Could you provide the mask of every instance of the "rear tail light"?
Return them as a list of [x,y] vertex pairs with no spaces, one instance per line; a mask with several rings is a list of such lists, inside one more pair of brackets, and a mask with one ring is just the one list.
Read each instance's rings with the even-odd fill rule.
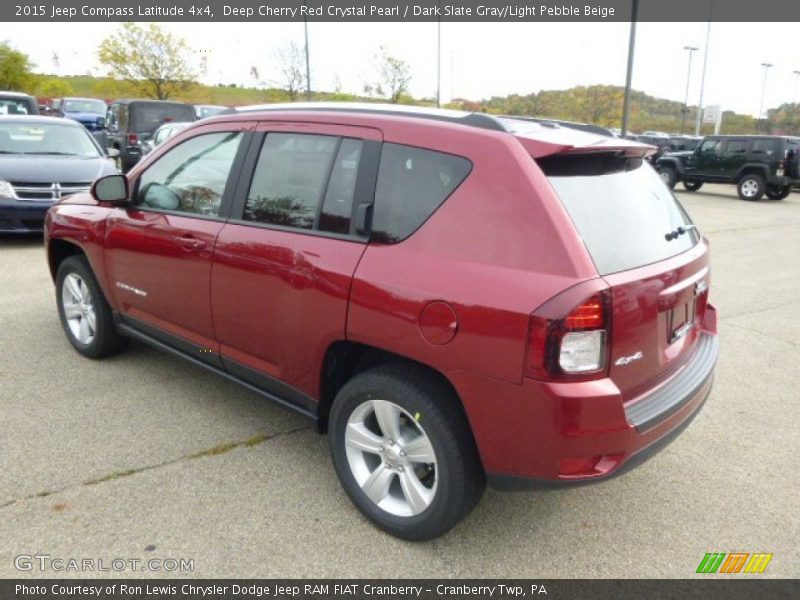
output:
[[609,350],[610,294],[608,290],[596,291],[587,298],[585,286],[578,286],[550,300],[533,314],[530,319],[525,374],[530,377],[547,380],[572,379],[588,379],[604,376],[607,372]]
[[139,143],[139,138],[137,134],[135,133],[128,133],[127,136],[127,143],[130,145],[138,145]]

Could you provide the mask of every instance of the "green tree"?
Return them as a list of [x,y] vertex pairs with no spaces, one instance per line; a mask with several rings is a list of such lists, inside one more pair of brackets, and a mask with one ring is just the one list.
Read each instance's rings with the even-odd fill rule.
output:
[[373,86],[365,85],[365,90],[369,95],[373,90],[378,95],[385,94],[389,103],[398,103],[403,95],[408,95],[408,89],[411,79],[409,65],[403,60],[389,54],[385,47],[381,46],[379,51],[374,60],[379,81]]
[[34,65],[30,62],[29,57],[25,54],[15,50],[6,41],[0,44],[0,89],[15,91],[25,90],[31,81],[31,71]]
[[37,95],[49,98],[59,98],[74,95],[74,90],[70,83],[62,79],[56,78],[47,78],[49,79],[40,80],[36,88]]
[[188,88],[196,75],[189,65],[191,50],[185,40],[175,36],[154,23],[144,25],[128,22],[121,25],[118,31],[101,43],[98,50],[99,61],[108,68],[110,77],[122,79],[134,85],[145,95],[158,99],[166,99],[175,94]]

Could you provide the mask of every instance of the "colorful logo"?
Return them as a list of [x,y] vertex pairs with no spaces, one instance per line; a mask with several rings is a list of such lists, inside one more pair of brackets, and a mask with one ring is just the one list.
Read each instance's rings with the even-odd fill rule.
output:
[[763,573],[774,555],[771,553],[706,553],[697,568],[696,573],[711,574],[717,573],[726,574],[748,573],[751,574],[759,573]]

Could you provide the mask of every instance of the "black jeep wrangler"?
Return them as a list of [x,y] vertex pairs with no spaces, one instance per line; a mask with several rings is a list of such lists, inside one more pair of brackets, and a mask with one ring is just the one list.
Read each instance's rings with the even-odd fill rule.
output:
[[757,201],[766,194],[768,198],[778,200],[786,198],[792,192],[792,186],[800,183],[800,138],[771,136],[707,136],[694,151],[673,152],[663,155],[655,162],[655,166],[665,183],[672,189],[680,180],[688,191],[696,191],[705,183],[736,183],[740,199]]

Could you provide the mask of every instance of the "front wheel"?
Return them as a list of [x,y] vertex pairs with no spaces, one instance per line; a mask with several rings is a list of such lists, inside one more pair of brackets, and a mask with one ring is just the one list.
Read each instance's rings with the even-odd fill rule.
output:
[[792,193],[792,188],[791,184],[786,186],[768,186],[766,190],[766,195],[769,199],[774,200],[782,200],[786,198]]
[[738,184],[738,194],[741,199],[751,201],[757,201],[761,199],[765,192],[765,184],[762,176],[755,174],[747,174],[741,178]]
[[670,189],[674,189],[677,182],[677,173],[675,169],[671,167],[659,167],[658,172],[662,180]]
[[360,374],[347,383],[337,395],[331,412],[329,434],[334,465],[343,488],[358,509],[378,527],[400,538],[411,540],[428,540],[445,533],[467,515],[479,500],[485,485],[485,479],[468,424],[449,388],[435,376],[419,367],[404,365],[393,365],[375,368]]
[[703,186],[703,182],[691,181],[684,181],[683,184],[684,187],[687,191],[694,192],[698,190]]
[[102,358],[113,354],[124,348],[128,340],[119,335],[113,321],[111,310],[86,259],[78,255],[66,258],[58,268],[56,279],[56,289],[58,312],[62,326],[70,343],[82,355],[91,358]]

